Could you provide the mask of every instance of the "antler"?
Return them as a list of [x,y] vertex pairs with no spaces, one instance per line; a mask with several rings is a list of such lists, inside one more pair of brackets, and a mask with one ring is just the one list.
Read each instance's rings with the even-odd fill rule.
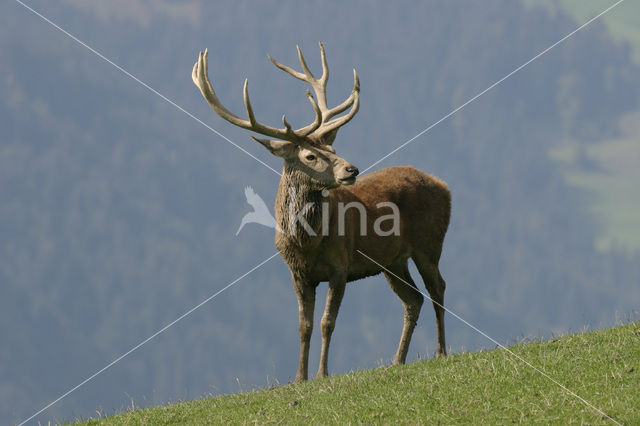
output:
[[[339,128],[350,121],[359,109],[359,80],[355,69],[353,70],[354,78],[354,84],[350,96],[341,104],[333,108],[328,108],[326,98],[326,87],[329,75],[329,71],[323,45],[319,42],[322,64],[322,75],[319,79],[315,78],[309,69],[298,46],[297,47],[299,60],[303,70],[302,73],[279,63],[269,56],[274,65],[298,79],[309,83],[312,87],[318,100],[317,102],[308,90],[306,94],[315,112],[314,122],[300,129],[293,130],[283,114],[282,120],[284,125],[283,129],[267,126],[257,122],[249,99],[248,88],[248,79],[244,82],[243,96],[248,119],[242,119],[231,112],[221,104],[214,91],[208,77],[208,51],[200,52],[198,60],[193,69],[192,76],[193,81],[209,104],[221,117],[235,125],[270,137],[297,143],[309,137],[326,144],[332,144]],[[347,114],[333,120],[330,119],[352,107]]]
[[[296,46],[299,60],[303,73],[296,71],[289,67],[279,63],[269,56],[269,58],[274,65],[284,71],[296,78],[310,84],[315,92],[318,102],[318,107],[322,114],[321,121],[321,125],[310,134],[326,144],[332,144],[339,128],[349,122],[358,111],[359,107],[359,97],[360,85],[358,76],[356,70],[353,70],[354,80],[353,88],[349,97],[341,104],[333,108],[329,109],[327,105],[326,94],[326,87],[329,76],[329,71],[324,48],[322,42],[319,43],[322,65],[322,76],[317,80],[308,67],[305,61],[300,48]],[[330,119],[346,110],[351,106],[351,110],[345,115],[333,120]]]
[[204,54],[200,51],[198,60],[193,68],[192,75],[192,79],[194,83],[200,90],[203,96],[218,115],[233,124],[242,128],[271,137],[292,142],[298,142],[320,127],[322,120],[322,114],[316,102],[308,90],[307,95],[315,111],[316,115],[314,122],[309,125],[297,130],[293,130],[283,114],[282,120],[285,127],[283,129],[271,127],[257,122],[250,101],[248,91],[248,81],[246,78],[244,83],[243,94],[244,102],[248,117],[248,119],[243,119],[234,114],[221,104],[213,89],[208,77],[208,50],[205,50]]

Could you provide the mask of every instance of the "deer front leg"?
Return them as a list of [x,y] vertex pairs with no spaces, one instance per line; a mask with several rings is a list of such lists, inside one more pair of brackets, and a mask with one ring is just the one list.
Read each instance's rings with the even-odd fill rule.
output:
[[299,308],[299,323],[300,345],[300,356],[296,375],[294,383],[296,383],[307,380],[308,376],[308,362],[310,343],[313,327],[315,299],[316,285],[311,285],[297,281],[293,281],[296,292]]
[[328,354],[331,337],[333,332],[340,305],[345,291],[346,281],[345,277],[337,277],[334,279],[330,280],[327,294],[325,310],[321,321],[322,343],[321,356],[316,378],[328,377]]

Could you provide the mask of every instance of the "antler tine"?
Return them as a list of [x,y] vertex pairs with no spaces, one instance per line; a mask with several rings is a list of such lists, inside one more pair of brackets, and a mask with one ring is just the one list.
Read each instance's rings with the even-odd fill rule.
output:
[[322,74],[320,79],[314,79],[311,83],[318,98],[318,102],[321,109],[323,113],[323,122],[330,118],[328,115],[329,109],[327,105],[326,94],[326,86],[328,81],[329,75],[329,70],[323,45],[321,41],[319,41],[319,45],[321,56],[322,70]]
[[216,113],[229,122],[239,127],[259,133],[267,136],[298,143],[311,133],[320,127],[322,123],[322,114],[318,106],[312,96],[308,94],[311,103],[314,109],[316,116],[314,122],[307,126],[297,130],[293,130],[283,115],[284,129],[275,128],[257,122],[250,100],[248,90],[248,80],[245,79],[243,90],[243,98],[248,117],[248,120],[239,117],[224,107],[218,98],[208,78],[208,50],[206,49],[204,53],[200,52],[197,60],[192,70],[192,79],[195,85],[199,88],[201,93]]
[[[339,105],[333,108],[329,109],[327,105],[326,96],[326,87],[329,76],[329,70],[324,47],[320,40],[319,45],[321,55],[322,75],[319,79],[314,79],[310,82],[314,89],[318,98],[318,103],[323,115],[323,123],[314,133],[315,136],[327,144],[332,144],[338,129],[350,121],[359,110],[359,98],[360,84],[356,69],[353,70],[354,80],[353,88],[349,97]],[[334,120],[330,119],[351,107],[351,109],[347,114]],[[298,48],[300,57],[302,56]]]
[[[318,80],[313,76],[302,54],[301,49],[297,46],[298,56],[303,72],[299,72],[274,60],[271,56],[268,56],[271,62],[277,67],[298,79],[310,83],[316,95],[316,100],[307,89],[307,96],[315,112],[315,119],[311,124],[294,131],[284,115],[282,119],[284,125],[283,129],[271,127],[260,123],[256,120],[249,96],[248,89],[248,80],[245,79],[243,90],[243,99],[248,119],[240,118],[224,107],[218,98],[208,78],[208,51],[200,52],[197,63],[193,66],[192,75],[193,82],[200,90],[203,96],[218,115],[236,126],[278,139],[299,143],[308,136],[312,136],[314,140],[328,144],[332,143],[339,128],[350,121],[359,109],[359,94],[360,88],[358,76],[354,68],[354,84],[351,94],[346,100],[336,107],[329,109],[326,100],[326,86],[329,76],[329,69],[323,44],[319,41],[322,67],[322,75]],[[348,108],[352,108],[347,114],[333,120],[331,118],[347,110]]]
[[[285,132],[294,134],[298,137],[304,137],[319,128],[322,123],[322,114],[315,100],[309,91],[307,89],[306,94],[313,108],[314,108],[315,116],[314,122],[300,129],[293,131],[290,124],[286,121],[286,115],[283,115],[282,120],[285,127]],[[257,123],[250,101],[248,91],[248,79],[245,79],[243,91],[243,95],[245,106],[249,120],[252,126],[260,126],[260,123]]]
[[[360,85],[357,73],[354,68],[354,83],[352,91],[349,97],[339,105],[333,108],[329,109],[327,105],[326,94],[326,87],[329,76],[329,69],[323,44],[319,41],[322,69],[322,75],[318,80],[314,77],[307,64],[300,48],[296,45],[299,61],[303,72],[299,72],[287,66],[281,64],[269,56],[272,63],[277,67],[298,79],[307,82],[312,86],[317,98],[317,106],[322,118],[321,123],[311,134],[324,143],[331,144],[333,141],[338,128],[349,122],[358,111],[359,107],[359,97]],[[330,119],[351,107],[351,109],[347,114],[334,120]]]
[[316,80],[312,73],[308,67],[304,58],[301,50],[299,46],[297,44],[296,47],[298,55],[298,58],[304,73],[306,76],[308,81],[311,83]]
[[316,116],[314,122],[298,131],[303,135],[306,136],[312,133],[318,129],[322,125],[323,119],[322,113],[320,108],[318,104],[311,94],[309,90],[307,90],[306,93],[307,96],[314,109]]
[[322,81],[325,88],[329,77],[329,70],[326,58],[326,56],[323,44],[320,40],[318,43],[320,48],[321,55],[322,71],[322,75],[320,79],[320,81]]
[[275,66],[300,80],[309,83],[312,87],[316,95],[318,105],[322,114],[323,121],[326,120],[326,114],[328,110],[326,99],[326,85],[328,78],[328,68],[322,43],[320,43],[323,73],[320,79],[316,79],[312,72],[310,70],[299,46],[296,46],[299,61],[301,65],[303,72],[299,72],[289,67],[278,62],[268,55],[269,59]]
[[256,122],[254,113],[251,104],[248,91],[248,80],[246,77],[245,80],[243,90],[243,98],[248,117],[251,125],[253,126],[258,122]]
[[278,62],[269,55],[267,55],[270,61],[278,68],[286,72],[296,78],[303,81],[308,82],[307,76],[306,75]]
[[352,92],[348,98],[341,104],[333,108],[326,112],[324,117],[326,121],[327,120],[343,112],[347,109],[352,106],[355,100],[356,94],[359,94],[360,89],[360,85],[358,76],[356,70],[353,70],[354,76],[354,83],[353,87]]
[[[324,116],[324,121],[318,130],[314,132],[315,136],[323,141],[324,144],[332,145],[338,129],[349,122],[359,110],[359,99],[360,85],[358,76],[356,70],[353,70],[354,78],[354,83],[352,91],[349,97],[341,104],[326,112]],[[326,121],[332,117],[343,112],[351,106],[351,110],[345,115],[330,121]]]
[[192,79],[194,83],[200,90],[203,96],[218,115],[235,125],[246,128],[247,124],[246,120],[244,120],[238,117],[225,108],[220,102],[208,78],[207,70],[207,66],[208,49],[205,49],[205,52],[199,52],[198,62],[194,66],[192,73]]

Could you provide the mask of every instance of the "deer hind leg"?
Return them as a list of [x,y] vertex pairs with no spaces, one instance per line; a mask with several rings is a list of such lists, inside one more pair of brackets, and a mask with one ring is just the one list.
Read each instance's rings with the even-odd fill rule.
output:
[[398,295],[402,302],[404,310],[404,320],[402,333],[400,341],[393,361],[393,365],[404,364],[406,359],[413,331],[417,322],[423,302],[423,296],[416,290],[416,286],[409,273],[407,262],[405,260],[403,264],[392,267],[384,273],[393,291]]
[[444,305],[444,296],[446,284],[440,273],[437,263],[432,260],[426,254],[415,254],[413,259],[421,275],[432,300],[436,318],[437,334],[437,357],[446,356],[446,344],[445,335],[444,316],[445,312]]
[[327,293],[325,310],[321,321],[322,343],[321,356],[316,378],[328,377],[328,354],[331,337],[333,332],[340,305],[344,294],[346,283],[345,279],[330,280]]
[[313,328],[314,312],[316,285],[311,285],[304,283],[294,282],[295,289],[299,307],[299,323],[300,345],[300,354],[295,381],[296,383],[307,380],[308,376],[308,360],[311,336]]

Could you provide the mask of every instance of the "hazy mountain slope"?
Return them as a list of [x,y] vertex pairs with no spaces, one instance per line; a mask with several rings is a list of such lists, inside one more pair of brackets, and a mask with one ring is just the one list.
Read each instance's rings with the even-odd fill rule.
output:
[[[613,38],[619,41],[630,43],[633,53],[633,57],[636,63],[640,63],[640,29],[636,18],[640,12],[640,6],[637,2],[629,1],[623,1],[611,12],[604,15],[602,21],[606,26]],[[534,6],[543,6],[553,13],[566,13],[575,18],[576,20],[585,22],[615,3],[614,1],[608,2],[597,0],[563,0],[559,1],[543,0],[525,0],[525,3]]]
[[[636,251],[640,249],[640,193],[634,188],[638,178],[640,158],[640,139],[636,123],[640,111],[636,110],[618,119],[620,135],[612,138],[604,138],[586,150],[580,140],[567,139],[552,151],[553,157],[561,162],[568,183],[591,194],[588,210],[593,212],[600,226],[595,243],[599,251],[606,252],[614,249],[619,250]],[[640,63],[640,26],[636,17],[640,11],[640,3],[627,1],[622,3],[602,17],[602,21],[611,37],[630,49],[636,63]],[[543,6],[555,13],[564,11],[575,17],[577,21],[584,22],[606,9],[607,6],[614,4],[595,0],[565,0],[558,2],[543,0],[526,0],[532,6]]]

